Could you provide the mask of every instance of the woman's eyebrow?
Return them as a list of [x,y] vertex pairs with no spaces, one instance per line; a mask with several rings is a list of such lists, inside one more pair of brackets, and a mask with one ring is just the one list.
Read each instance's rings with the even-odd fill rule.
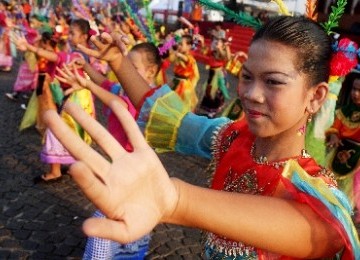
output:
[[[287,72],[277,71],[268,71],[261,73],[267,75],[276,74],[280,74],[287,77],[291,78],[295,78],[297,73],[296,72],[296,71]],[[247,72],[251,73],[250,69],[247,68],[245,64],[244,64],[242,68],[242,69],[247,71]]]

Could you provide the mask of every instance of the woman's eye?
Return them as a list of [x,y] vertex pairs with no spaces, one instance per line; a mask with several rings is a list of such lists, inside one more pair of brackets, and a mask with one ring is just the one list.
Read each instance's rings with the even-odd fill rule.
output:
[[250,76],[246,74],[242,74],[241,76],[241,80],[246,81],[250,80],[252,78]]
[[283,85],[284,83],[277,80],[269,79],[267,81],[266,79],[266,84],[271,85]]

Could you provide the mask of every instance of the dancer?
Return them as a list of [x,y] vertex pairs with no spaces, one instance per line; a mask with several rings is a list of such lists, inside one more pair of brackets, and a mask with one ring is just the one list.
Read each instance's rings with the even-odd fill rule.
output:
[[199,73],[196,61],[190,52],[192,48],[193,44],[192,36],[188,35],[183,35],[181,41],[177,46],[176,50],[170,53],[170,59],[174,64],[174,76],[173,83],[172,87],[191,111],[195,109],[198,102],[196,91],[196,86],[199,79]]
[[[104,34],[101,41],[93,39],[100,51],[87,50],[79,46],[82,50],[107,60],[135,105],[139,106],[146,95],[138,120],[146,123],[146,139],[152,145],[207,157],[214,156],[214,173],[211,189],[200,188],[177,179],[169,177],[153,151],[144,141],[134,122],[121,105],[114,102],[110,105],[121,121],[135,151],[128,153],[112,140],[109,134],[71,103],[66,108],[94,137],[111,158],[110,162],[85,144],[68,130],[55,113],[49,111],[45,117],[49,126],[80,162],[72,166],[71,173],[74,179],[89,198],[107,215],[109,219],[90,219],[85,222],[84,230],[87,235],[105,237],[124,242],[132,241],[147,233],[159,222],[165,222],[206,229],[205,257],[211,259],[221,259],[320,258],[340,256],[344,259],[360,259],[359,239],[349,213],[350,207],[342,193],[338,191],[331,173],[317,164],[304,150],[306,136],[297,134],[298,129],[305,125],[309,116],[317,112],[324,101],[328,92],[329,60],[331,56],[331,40],[319,25],[305,18],[288,16],[273,18],[255,34],[249,50],[248,60],[244,64],[239,80],[239,92],[246,116],[246,120],[232,122],[224,118],[209,119],[170,108],[179,100],[178,96],[165,86],[151,95],[148,86],[140,80],[134,85],[135,70],[117,47],[123,37]],[[164,128],[169,129],[167,116],[177,118],[172,131],[164,132]],[[156,132],[157,139],[151,140]]]
[[231,57],[231,53],[229,43],[224,39],[218,39],[216,45],[209,62],[210,67],[208,80],[205,84],[205,93],[200,105],[200,112],[204,110],[206,115],[210,118],[216,117],[216,115],[222,108],[226,99],[230,99],[228,91],[228,85],[226,72],[224,66],[229,61]]
[[[61,88],[65,89],[69,87],[64,84],[60,85],[53,81],[57,66],[61,67],[65,64],[70,62],[75,59],[83,55],[79,52],[56,52],[41,48],[40,46],[35,46],[29,43],[24,37],[14,36],[12,40],[16,45],[19,50],[34,52],[37,56],[42,57],[48,60],[47,67],[47,73],[48,77],[44,79],[44,89],[39,91],[42,97],[40,103],[51,103],[53,98],[55,101],[57,108],[63,119],[86,143],[91,144],[91,138],[74,120],[69,114],[62,110],[65,101],[71,100],[77,103],[89,114],[95,118],[95,110],[91,92],[86,89],[77,91],[68,96],[64,97]],[[50,171],[34,178],[34,183],[47,183],[61,180],[62,175],[61,170],[61,165],[74,163],[74,159],[62,145],[58,141],[48,128],[45,132],[45,139],[43,148],[41,152],[41,160],[50,165]],[[74,47],[78,44],[88,45],[90,27],[88,21],[81,19],[72,21],[70,28],[70,32],[69,39],[70,45]],[[51,82],[52,93],[49,92]],[[89,61],[89,56],[83,57]],[[79,73],[83,73],[81,70]]]

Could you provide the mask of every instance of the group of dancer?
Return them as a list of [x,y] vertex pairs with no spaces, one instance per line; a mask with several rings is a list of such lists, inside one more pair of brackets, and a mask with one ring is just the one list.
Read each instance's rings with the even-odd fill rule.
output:
[[[166,35],[164,40],[142,30],[129,14],[112,16],[107,23],[96,24],[96,14],[78,5],[70,22],[59,13],[54,12],[57,23],[49,26],[38,16],[31,16],[29,25],[24,19],[12,28],[7,22],[9,37],[18,50],[24,53],[24,67],[31,75],[31,89],[35,89],[32,97],[40,105],[36,125],[43,135],[44,143],[41,153],[42,161],[51,165],[49,172],[35,177],[35,183],[50,183],[61,179],[61,164],[72,164],[68,172],[88,197],[100,209],[82,226],[89,237],[83,259],[143,259],[147,252],[152,228],[159,223],[172,223],[205,229],[204,259],[287,259],[340,257],[344,259],[360,259],[360,243],[352,218],[352,211],[358,206],[351,197],[357,186],[338,178],[311,154],[322,154],[305,145],[308,138],[320,140],[330,148],[342,146],[345,138],[358,142],[358,130],[360,90],[358,77],[351,84],[351,103],[338,110],[334,122],[334,109],[326,110],[334,101],[329,99],[332,86],[341,86],[344,73],[333,72],[334,42],[322,26],[308,18],[283,15],[270,20],[256,31],[248,53],[236,53],[246,59],[239,74],[238,93],[244,118],[217,117],[229,95],[225,69],[226,63],[233,58],[229,44],[221,32],[213,32],[213,43],[210,49],[210,72],[204,88],[204,96],[198,104],[196,85],[200,77],[196,61],[191,54],[194,43],[202,37],[186,19],[179,19],[188,27]],[[212,159],[211,189],[197,187],[168,176],[152,148],[163,151],[173,151]],[[335,172],[345,165],[347,176],[356,176],[357,160],[349,171],[349,156],[357,152],[342,149],[338,162],[329,166]],[[104,112],[108,118],[107,131],[96,121],[94,96],[105,105]],[[168,83],[162,70],[168,68],[167,61],[174,62],[174,77],[172,83]],[[91,148],[92,139],[100,146],[110,159],[104,157]],[[326,123],[319,124],[316,119],[328,111]],[[319,125],[323,131],[320,137],[310,137],[309,133],[320,131]],[[198,115],[199,109],[206,110],[206,116]],[[14,88],[11,97],[15,98],[19,90]],[[346,52],[341,45],[336,51]],[[337,179],[340,183],[343,193],[338,189]],[[350,192],[342,187],[352,187]]]

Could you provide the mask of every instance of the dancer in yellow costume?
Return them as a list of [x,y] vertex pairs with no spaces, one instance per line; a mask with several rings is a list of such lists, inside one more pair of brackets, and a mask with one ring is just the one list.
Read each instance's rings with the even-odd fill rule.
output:
[[193,41],[191,35],[183,35],[181,41],[178,45],[177,50],[173,52],[171,56],[171,60],[174,60],[174,71],[173,88],[183,101],[187,107],[189,107],[191,111],[194,111],[198,102],[198,99],[196,93],[196,86],[199,79],[199,73],[197,64],[195,59],[190,52],[192,47]]

